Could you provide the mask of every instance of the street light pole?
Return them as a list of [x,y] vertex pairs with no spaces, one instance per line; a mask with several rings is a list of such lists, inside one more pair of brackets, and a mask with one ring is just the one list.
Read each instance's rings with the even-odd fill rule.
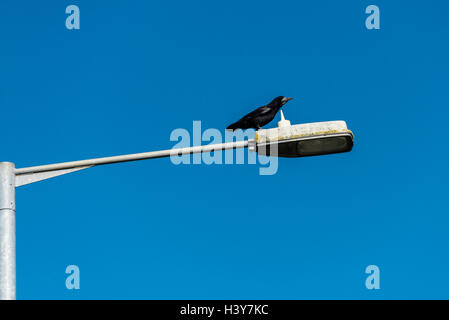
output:
[[292,125],[285,119],[281,110],[281,120],[276,128],[256,131],[256,139],[173,149],[100,158],[36,166],[15,169],[15,165],[10,162],[0,162],[0,300],[11,300],[16,299],[16,249],[15,214],[15,188],[21,186],[29,184],[100,165],[191,154],[243,148],[247,148],[262,155],[285,157],[297,157],[347,152],[352,149],[354,138],[352,132],[348,130],[345,121],[337,121]]
[[16,300],[16,238],[15,215],[15,188],[24,185],[52,178],[61,175],[85,169],[95,166],[116,163],[158,158],[216,151],[233,149],[246,148],[252,140],[228,142],[225,143],[157,151],[92,159],[37,166],[15,169],[15,165],[10,162],[0,162],[0,300]]
[[16,244],[15,221],[15,173],[14,164],[9,162],[0,162],[0,300],[12,300],[16,299]]

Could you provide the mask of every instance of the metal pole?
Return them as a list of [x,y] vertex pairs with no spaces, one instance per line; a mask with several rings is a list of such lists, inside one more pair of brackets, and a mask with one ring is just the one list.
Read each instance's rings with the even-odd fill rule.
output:
[[190,147],[164,150],[141,153],[124,155],[83,160],[37,166],[16,169],[14,174],[18,175],[67,169],[93,166],[116,163],[133,161],[149,159],[166,157],[189,154],[210,152],[215,151],[244,148],[247,148],[250,143],[254,143],[254,140],[246,140],[244,141],[239,141]]
[[9,162],[0,162],[0,300],[9,300],[16,299],[16,248],[15,225],[15,187],[51,178],[56,176],[99,165],[166,157],[188,154],[201,153],[224,150],[244,148],[250,147],[251,151],[255,151],[255,139],[214,144],[149,152],[75,161],[15,169],[14,164]]
[[0,300],[16,300],[16,241],[15,218],[15,173],[14,164],[9,162],[0,162]]

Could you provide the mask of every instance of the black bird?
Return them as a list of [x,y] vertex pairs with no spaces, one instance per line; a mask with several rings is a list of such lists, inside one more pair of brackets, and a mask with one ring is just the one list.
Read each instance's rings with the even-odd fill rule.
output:
[[259,108],[248,114],[238,121],[228,126],[227,129],[233,131],[239,129],[246,129],[253,128],[257,130],[264,126],[273,120],[276,114],[283,105],[293,98],[283,97],[285,96],[279,96],[272,101],[268,104]]

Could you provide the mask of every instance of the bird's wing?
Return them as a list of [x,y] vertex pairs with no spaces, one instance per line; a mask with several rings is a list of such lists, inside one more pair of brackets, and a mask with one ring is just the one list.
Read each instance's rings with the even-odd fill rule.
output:
[[268,113],[271,111],[271,108],[267,106],[262,106],[264,107],[259,107],[259,108],[246,115],[238,121],[234,123],[227,127],[227,129],[234,130],[232,129],[245,128],[243,129],[250,128],[257,128],[257,124],[255,123],[255,119]]
[[255,117],[256,116],[260,116],[270,112],[271,110],[271,108],[267,106],[262,106],[264,107],[260,107],[257,109],[244,116],[241,120],[242,120]]

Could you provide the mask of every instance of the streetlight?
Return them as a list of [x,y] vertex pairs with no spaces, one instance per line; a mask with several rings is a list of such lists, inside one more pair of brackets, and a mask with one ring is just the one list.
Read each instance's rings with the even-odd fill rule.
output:
[[207,145],[116,156],[21,168],[16,168],[13,162],[0,162],[0,300],[7,300],[16,299],[16,244],[15,221],[15,188],[21,186],[100,165],[166,157],[233,149],[248,148],[263,155],[286,157],[297,157],[328,154],[333,153],[351,151],[353,144],[353,133],[348,130],[344,121],[321,122],[308,124],[292,125],[284,117],[281,110],[281,119],[277,128],[260,130],[256,132],[256,139]]
[[260,130],[256,132],[256,150],[259,154],[276,156],[281,157],[301,157],[346,152],[350,151],[353,146],[354,137],[344,121],[335,121],[311,123],[291,125],[289,121],[285,119],[281,110],[281,121],[278,122],[278,127],[272,129]]

